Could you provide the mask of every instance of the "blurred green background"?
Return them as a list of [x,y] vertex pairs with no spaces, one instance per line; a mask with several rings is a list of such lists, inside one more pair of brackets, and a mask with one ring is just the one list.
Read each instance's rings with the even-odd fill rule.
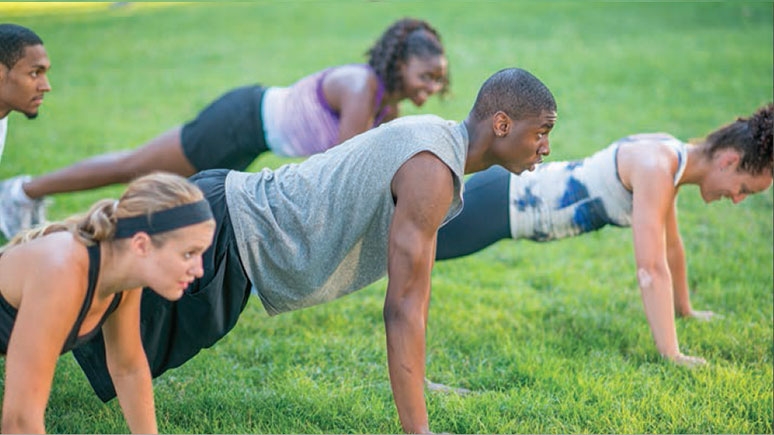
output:
[[[403,114],[432,113],[454,120],[464,119],[483,80],[502,67],[521,66],[541,78],[557,96],[559,119],[551,138],[551,161],[584,157],[626,134],[663,130],[688,141],[772,101],[772,2],[665,3],[452,1],[262,1],[243,3],[36,5],[0,3],[0,21],[26,25],[42,36],[53,66],[49,76],[53,87],[34,122],[12,113],[0,177],[46,172],[102,152],[134,147],[191,117],[224,91],[243,84],[286,85],[325,66],[365,61],[365,51],[391,22],[406,15],[426,19],[440,31],[450,63],[452,92],[444,101],[434,98],[421,109],[403,105]],[[707,358],[709,366],[692,370],[668,364],[657,355],[644,315],[635,276],[630,230],[609,228],[583,237],[547,244],[503,241],[471,257],[436,264],[428,336],[428,376],[433,380],[474,390],[473,396],[428,394],[431,429],[437,432],[480,433],[772,433],[772,379],[774,344],[772,304],[772,190],[733,206],[727,201],[705,205],[694,188],[688,187],[679,198],[681,229],[686,247],[694,308],[717,311],[723,318],[710,322],[679,319],[677,325],[682,352]],[[155,381],[157,412],[162,433],[388,433],[401,431],[388,382],[381,310],[386,282],[381,281],[360,292],[327,305],[269,318],[255,298],[232,333],[217,345]],[[101,404],[70,355],[60,358],[46,419],[49,432],[127,432],[118,403]],[[119,196],[122,185],[93,191],[55,196],[48,217],[55,220],[83,210],[99,198]],[[289,161],[265,154],[249,170]]]

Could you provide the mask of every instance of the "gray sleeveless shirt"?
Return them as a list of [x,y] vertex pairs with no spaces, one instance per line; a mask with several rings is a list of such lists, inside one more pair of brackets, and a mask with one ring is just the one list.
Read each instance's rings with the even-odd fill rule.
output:
[[462,207],[461,189],[469,139],[464,124],[444,120],[432,114],[403,117],[357,136],[322,154],[318,154],[299,164],[288,164],[275,170],[265,169],[258,173],[230,172],[226,180],[226,197],[242,263],[267,312],[271,315],[323,303],[359,290],[384,276],[387,271],[388,234],[394,211],[391,183],[394,175],[408,159],[420,152],[429,151],[445,163],[454,174],[454,199],[444,223],[456,215]]

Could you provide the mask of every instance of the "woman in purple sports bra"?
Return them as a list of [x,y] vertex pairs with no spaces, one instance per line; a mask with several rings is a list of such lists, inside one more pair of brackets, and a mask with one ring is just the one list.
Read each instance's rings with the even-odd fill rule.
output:
[[421,107],[432,94],[446,92],[448,87],[448,64],[439,33],[424,20],[405,18],[394,22],[367,52],[368,63],[336,66],[311,74],[286,87],[245,86],[228,91],[200,112],[196,118],[165,132],[136,149],[95,156],[59,170],[33,178],[23,175],[0,182],[0,202],[9,205],[0,209],[0,230],[8,239],[20,230],[39,224],[45,220],[44,196],[59,193],[80,191],[128,181],[135,177],[158,169],[186,176],[207,169],[220,168],[244,170],[263,152],[270,151],[282,156],[300,157],[322,152],[356,135],[398,116],[398,103],[406,99]]
[[159,296],[169,300],[179,299],[190,282],[203,275],[202,254],[212,243],[215,225],[211,209],[199,188],[185,178],[172,174],[156,173],[139,178],[132,182],[119,200],[104,199],[94,204],[88,213],[21,233],[0,249],[0,356],[5,358],[5,376],[2,411],[2,433],[45,433],[44,417],[58,357],[82,345],[101,332],[106,342],[105,354],[128,427],[134,433],[157,433],[150,368],[140,338],[140,297],[144,286],[152,287]]

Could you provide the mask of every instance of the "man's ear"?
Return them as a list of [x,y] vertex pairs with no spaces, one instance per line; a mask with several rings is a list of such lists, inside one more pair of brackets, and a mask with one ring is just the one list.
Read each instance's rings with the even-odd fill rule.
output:
[[501,111],[497,111],[493,116],[492,124],[494,133],[496,137],[504,137],[509,133],[512,126],[513,122],[509,116],[505,112]]

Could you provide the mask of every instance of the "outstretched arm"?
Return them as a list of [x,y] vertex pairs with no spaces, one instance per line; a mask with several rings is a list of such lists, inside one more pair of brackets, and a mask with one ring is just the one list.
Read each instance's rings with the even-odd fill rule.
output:
[[362,88],[357,90],[347,90],[346,95],[342,100],[342,104],[340,112],[339,133],[339,144],[353,137],[370,129],[373,122],[373,97],[366,83]]
[[379,84],[377,76],[370,70],[355,66],[345,66],[336,68],[325,77],[323,87],[325,98],[331,108],[339,114],[339,132],[338,143],[342,143],[352,137],[368,130],[373,126],[376,110],[377,96]]
[[[56,363],[65,341],[77,318],[79,309],[85,295],[86,282],[78,277],[78,268],[61,261],[58,267],[49,267],[44,260],[30,263],[44,273],[28,273],[21,292],[22,296],[7,351],[5,367],[5,379],[2,416],[2,433],[45,433],[44,415],[52,384]],[[56,285],[52,284],[51,277],[56,277]]]
[[384,308],[389,372],[395,401],[403,429],[407,433],[429,433],[429,426],[424,394],[426,326],[430,295],[430,283],[435,251],[436,233],[451,204],[453,189],[451,170],[435,156],[425,152],[414,156],[403,165],[393,178],[393,194],[397,201],[389,236],[388,284]]
[[150,370],[140,337],[140,298],[142,289],[138,288],[133,290],[124,292],[119,307],[109,318],[102,327],[105,341],[107,365],[116,390],[117,396],[129,428],[132,433],[157,433],[157,428]]
[[683,242],[678,228],[676,196],[666,218],[666,228],[667,260],[671,275],[674,294],[674,307],[677,315],[684,317],[694,317],[703,320],[708,320],[715,314],[710,311],[694,311],[691,304],[688,285],[686,259]]
[[637,276],[646,315],[657,348],[660,354],[680,364],[693,365],[704,363],[703,359],[684,355],[680,352],[674,318],[674,300],[672,283],[673,279],[667,259],[667,226],[670,219],[674,218],[674,190],[671,173],[668,169],[668,165],[657,162],[645,162],[632,173],[631,180],[633,191],[633,215],[632,224]]

